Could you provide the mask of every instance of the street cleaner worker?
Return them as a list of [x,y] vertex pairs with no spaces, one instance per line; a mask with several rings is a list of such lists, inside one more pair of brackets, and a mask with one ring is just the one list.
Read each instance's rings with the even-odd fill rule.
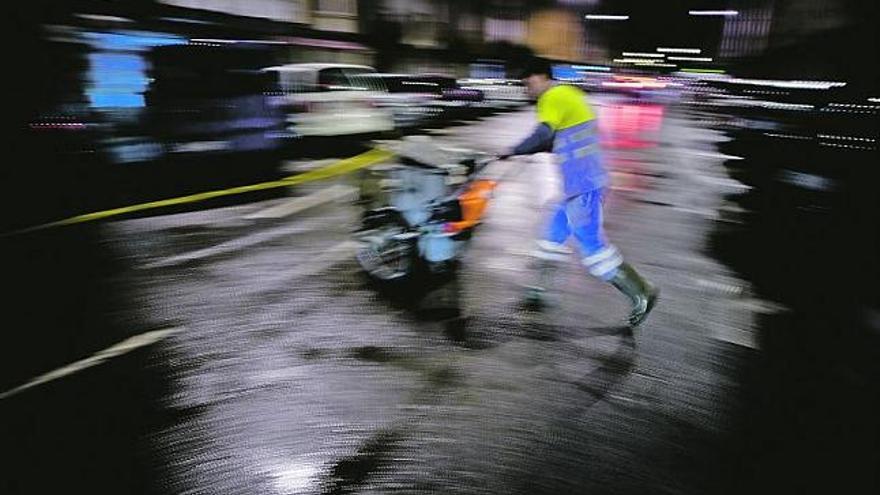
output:
[[559,264],[570,251],[564,244],[573,235],[583,255],[582,262],[590,274],[609,283],[629,298],[633,308],[627,320],[633,327],[643,322],[655,304],[659,291],[641,277],[633,267],[624,261],[619,251],[606,240],[603,229],[603,200],[609,184],[608,175],[602,164],[596,118],[582,91],[574,86],[559,84],[552,79],[551,67],[548,61],[534,57],[527,65],[521,75],[531,97],[537,98],[537,113],[539,124],[530,136],[502,156],[523,155],[552,150],[561,168],[564,195],[551,216],[542,239],[538,241],[539,277],[537,284],[529,288],[528,301],[536,305],[543,305],[546,291],[551,285]]

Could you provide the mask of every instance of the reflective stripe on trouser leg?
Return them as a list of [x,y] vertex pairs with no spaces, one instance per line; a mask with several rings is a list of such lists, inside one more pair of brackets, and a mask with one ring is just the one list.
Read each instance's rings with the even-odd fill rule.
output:
[[558,244],[543,240],[539,240],[537,243],[537,248],[534,252],[534,256],[540,259],[554,261],[563,261],[573,252],[569,248],[562,244]]
[[[609,246],[593,256],[584,257],[583,262],[591,275],[606,281],[612,279],[623,262],[622,256],[614,246]],[[590,261],[598,257],[600,261]]]
[[566,202],[562,201],[554,209],[548,225],[547,225],[543,239],[538,241],[536,250],[533,255],[540,259],[559,261],[564,260],[572,251],[564,245],[571,233],[568,217],[566,211]]
[[618,267],[622,264],[623,260],[618,250],[605,239],[602,223],[602,199],[603,193],[600,189],[574,197],[568,202],[567,212],[574,236],[577,240],[584,255],[583,262],[590,274],[600,279],[607,281],[614,277]]

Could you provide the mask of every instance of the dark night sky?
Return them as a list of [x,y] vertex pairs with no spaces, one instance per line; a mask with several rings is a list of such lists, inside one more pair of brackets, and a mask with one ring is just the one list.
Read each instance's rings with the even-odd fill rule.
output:
[[[596,2],[582,2],[583,12],[631,15],[626,22],[586,21],[588,38],[591,32],[599,37],[615,56],[624,51],[653,51],[659,46],[702,48],[704,56],[716,57],[725,17],[688,16],[688,10],[738,10],[775,4],[778,10],[773,22],[787,22],[787,31],[796,30],[800,35],[789,36],[782,43],[778,37],[771,39],[769,50],[752,59],[736,60],[736,72],[746,72],[756,76],[779,77],[844,79],[871,87],[877,84],[876,64],[878,47],[877,32],[879,2],[863,0],[824,0],[830,10],[842,19],[842,23],[833,29],[819,30],[813,29],[828,19],[818,18],[779,18],[794,11],[815,8],[822,11],[823,0],[705,0],[601,0]],[[771,37],[777,34],[774,26],[771,30]]]
[[585,10],[600,13],[629,14],[631,18],[625,22],[587,21],[589,30],[598,29],[606,33],[604,37],[612,50],[653,50],[658,46],[699,46],[712,47],[717,46],[724,20],[722,17],[696,17],[688,15],[688,11],[695,8],[704,9],[719,9],[726,8],[725,2],[682,0],[607,0],[594,7],[586,7]]

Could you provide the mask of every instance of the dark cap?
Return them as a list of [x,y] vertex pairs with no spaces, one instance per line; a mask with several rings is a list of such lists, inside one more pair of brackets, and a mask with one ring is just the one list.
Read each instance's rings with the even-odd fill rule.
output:
[[549,78],[552,78],[552,65],[548,60],[540,57],[532,57],[518,67],[514,69],[513,74],[515,78],[522,79],[526,78],[532,75],[545,75]]

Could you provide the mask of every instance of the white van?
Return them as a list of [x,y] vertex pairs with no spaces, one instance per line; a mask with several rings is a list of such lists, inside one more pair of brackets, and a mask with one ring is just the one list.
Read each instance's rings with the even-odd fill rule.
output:
[[263,70],[277,74],[275,82],[280,93],[272,100],[284,107],[288,113],[289,130],[299,136],[332,136],[373,133],[394,130],[394,121],[391,111],[376,104],[378,99],[384,92],[372,81],[369,85],[362,77],[377,73],[371,66],[323,63],[303,63],[271,67]]

